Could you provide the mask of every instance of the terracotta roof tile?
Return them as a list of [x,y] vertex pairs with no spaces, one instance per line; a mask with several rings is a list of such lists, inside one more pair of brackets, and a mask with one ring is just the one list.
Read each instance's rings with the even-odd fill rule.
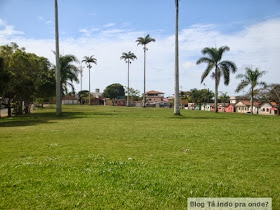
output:
[[165,94],[163,92],[155,91],[156,90],[152,90],[145,93],[148,94]]

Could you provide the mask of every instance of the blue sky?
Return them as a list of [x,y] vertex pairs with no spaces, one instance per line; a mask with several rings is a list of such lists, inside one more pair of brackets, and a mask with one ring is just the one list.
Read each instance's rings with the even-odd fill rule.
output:
[[[95,55],[98,61],[98,65],[94,67],[91,76],[91,87],[103,89],[108,85],[115,82],[127,85],[127,71],[125,63],[119,59],[122,53],[130,50],[136,54],[138,58],[131,66],[131,80],[130,85],[143,92],[143,51],[141,47],[136,45],[135,40],[140,36],[144,36],[149,33],[157,41],[148,45],[147,66],[147,90],[153,89],[165,92],[166,96],[173,94],[174,78],[174,19],[175,9],[174,0],[154,0],[150,1],[110,0],[95,1],[91,0],[58,0],[59,4],[60,45],[62,54],[75,54],[81,61],[84,55]],[[280,31],[280,0],[195,0],[191,1],[181,0],[179,21],[180,35],[180,86],[185,90],[205,87],[214,90],[214,82],[210,78],[205,80],[205,86],[200,83],[200,78],[205,66],[196,66],[195,62],[201,55],[201,48],[227,45],[232,49],[223,57],[237,63],[239,73],[243,73],[246,66],[268,71],[263,79],[269,83],[279,83],[280,74],[277,63],[280,53],[279,35]],[[54,0],[0,0],[0,45],[7,44],[12,41],[16,42],[22,47],[26,47],[27,51],[48,57],[50,61],[54,63],[54,57],[51,52],[54,48]],[[238,83],[233,74],[229,88],[221,84],[219,90],[235,96],[234,90]],[[88,72],[84,68],[83,89],[88,89]],[[76,84],[76,89],[80,91],[80,84]]]

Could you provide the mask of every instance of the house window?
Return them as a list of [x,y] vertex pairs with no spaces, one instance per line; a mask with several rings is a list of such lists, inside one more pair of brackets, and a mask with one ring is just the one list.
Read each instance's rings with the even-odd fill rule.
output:
[[268,109],[267,107],[266,112],[269,112],[269,108]]

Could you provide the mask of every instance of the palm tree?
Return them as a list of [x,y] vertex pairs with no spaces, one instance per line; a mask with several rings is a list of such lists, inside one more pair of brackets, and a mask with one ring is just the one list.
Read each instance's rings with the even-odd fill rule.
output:
[[178,35],[178,23],[179,5],[179,0],[175,0],[176,11],[175,24],[175,92],[174,109],[174,114],[176,115],[180,115],[179,98],[179,52]]
[[84,56],[84,60],[81,61],[86,63],[89,70],[89,105],[91,105],[90,90],[90,70],[92,66],[91,67],[91,63],[98,65],[97,64],[97,59],[93,57],[93,54],[92,56],[88,57],[90,56]]
[[155,42],[155,39],[150,37],[149,33],[148,35],[145,36],[147,37],[138,37],[136,41],[137,42],[139,43],[136,45],[140,45],[140,44],[144,46],[143,48],[144,50],[144,87],[143,104],[144,109],[146,106],[146,99],[145,95],[146,91],[146,52],[148,49],[146,46],[147,44],[151,42]]
[[249,85],[250,85],[250,93],[251,97],[250,102],[251,110],[251,114],[253,114],[253,102],[254,98],[255,87],[259,85],[262,86],[266,86],[266,83],[258,80],[267,72],[263,71],[259,71],[258,67],[254,70],[250,69],[251,68],[246,68],[246,73],[244,74],[238,74],[236,78],[238,78],[242,79],[241,83],[238,86],[236,90],[236,92],[238,92],[240,91]]
[[223,46],[218,49],[216,47],[214,48],[209,48],[207,47],[202,50],[202,54],[205,55],[209,55],[206,57],[201,57],[201,58],[197,60],[196,64],[207,63],[207,65],[206,69],[202,75],[201,80],[201,84],[208,75],[213,68],[216,71],[212,73],[212,78],[215,79],[215,112],[218,112],[217,105],[218,92],[218,88],[222,74],[224,78],[224,84],[227,86],[229,84],[230,78],[230,72],[235,73],[237,69],[236,64],[231,61],[221,61],[223,54],[225,51],[229,51],[231,49],[227,46]]
[[123,52],[121,57],[120,58],[120,59],[124,59],[127,64],[128,62],[128,81],[127,96],[127,106],[129,106],[129,65],[131,62],[132,61],[135,59],[137,59],[137,58],[134,53],[133,54],[130,50],[128,53]]
[[223,102],[223,108],[224,110],[223,111],[225,112],[225,102],[229,100],[230,96],[227,95],[227,92],[223,93],[222,91],[220,97],[222,104]]
[[61,102],[62,104],[61,97],[61,81],[60,79],[61,77],[59,63],[59,39],[58,22],[58,9],[57,0],[55,0],[55,30],[56,48],[56,116],[61,116],[62,112]]
[[71,86],[72,90],[73,92],[74,90],[73,82],[79,82],[78,75],[80,71],[73,63],[74,62],[78,63],[79,62],[77,58],[73,55],[69,54],[68,55],[62,56],[59,57],[59,63],[61,75],[61,87],[64,93],[66,93],[68,92],[67,85]]

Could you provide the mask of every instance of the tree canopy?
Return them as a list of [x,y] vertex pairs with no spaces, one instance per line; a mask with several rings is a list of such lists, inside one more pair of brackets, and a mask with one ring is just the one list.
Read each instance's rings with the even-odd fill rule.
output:
[[221,62],[222,58],[222,57],[225,52],[230,50],[231,49],[227,46],[223,46],[218,49],[216,47],[214,48],[209,48],[207,47],[202,50],[202,54],[207,56],[203,57],[202,57],[197,60],[196,64],[206,63],[208,65],[207,66],[201,77],[201,84],[213,69],[214,69],[214,71],[211,76],[215,81],[215,112],[219,111],[218,110],[217,108],[218,90],[218,85],[219,87],[221,77],[223,76],[225,85],[228,85],[230,81],[230,72],[235,73],[237,70],[236,64],[231,61],[226,60]]
[[103,92],[103,96],[107,98],[110,98],[113,102],[114,103],[116,98],[118,97],[122,97],[125,96],[125,92],[124,88],[121,84],[117,83],[113,83],[115,84],[112,84],[108,86],[107,86]]
[[1,76],[0,95],[5,98],[8,98],[8,115],[11,116],[11,109],[10,104],[13,99],[15,111],[18,114],[22,114],[23,107],[22,106],[22,102],[24,101],[26,106],[24,112],[29,113],[28,104],[33,101],[37,98],[42,97],[42,98],[54,96],[55,84],[55,80],[54,73],[50,67],[51,65],[47,58],[41,57],[33,53],[27,53],[24,48],[19,48],[16,43],[11,43],[10,45],[6,45],[0,46],[0,60],[1,64],[0,73]]
[[238,74],[236,78],[242,79],[241,80],[241,81],[236,89],[236,92],[240,92],[240,91],[248,86],[250,86],[250,92],[249,90],[251,97],[251,114],[253,114],[253,106],[254,96],[256,91],[256,87],[259,86],[265,87],[266,85],[266,83],[262,81],[260,81],[260,79],[265,73],[265,71],[260,71],[257,67],[255,70],[251,70],[253,69],[247,67],[244,74]]

